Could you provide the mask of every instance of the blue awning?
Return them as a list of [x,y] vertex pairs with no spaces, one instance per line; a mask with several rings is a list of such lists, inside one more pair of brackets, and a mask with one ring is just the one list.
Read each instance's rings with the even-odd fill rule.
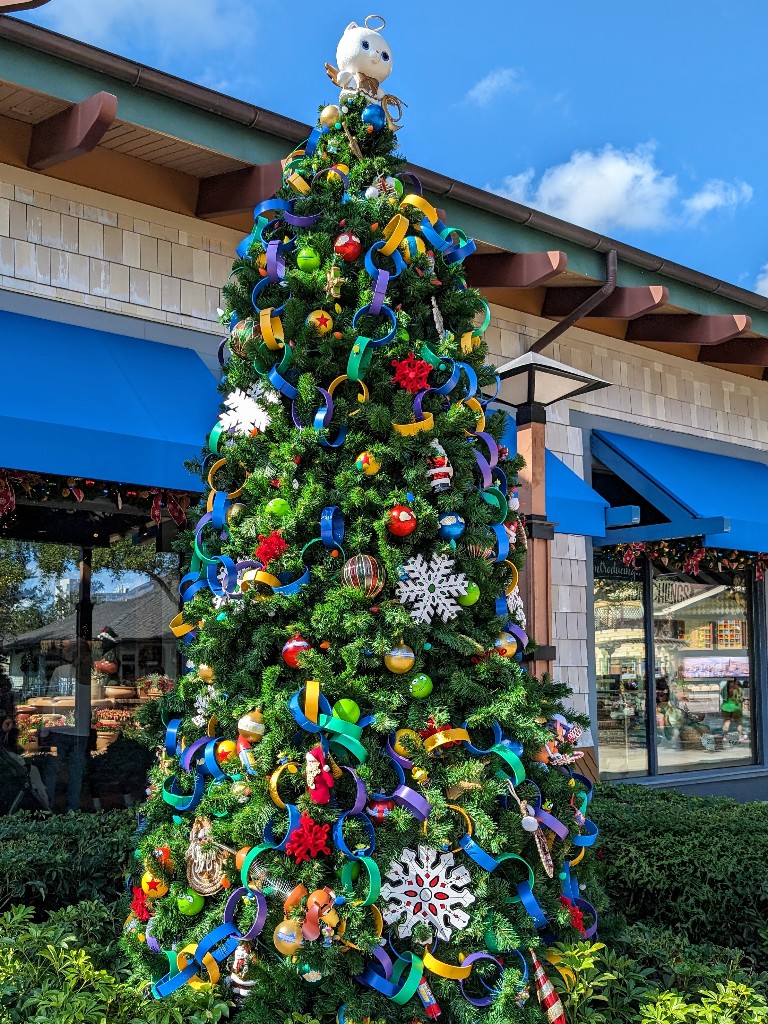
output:
[[219,398],[215,378],[194,351],[0,310],[0,365],[4,383],[0,414],[0,467],[45,473],[93,478],[174,489],[201,489],[200,479],[185,470],[183,463],[198,454],[218,414]]
[[548,449],[545,455],[546,483],[546,510],[547,520],[555,524],[555,533],[575,534],[594,537],[604,536],[606,528],[605,512],[610,504],[599,495],[582,479]]
[[[673,537],[702,535],[705,546],[751,551],[765,551],[768,547],[768,466],[759,462],[602,431],[593,431],[593,451],[598,458],[670,520],[671,532],[665,524],[636,528],[637,539],[660,539],[667,533]],[[655,534],[645,538],[643,532]]]
[[[585,536],[602,537],[606,530],[605,510],[609,507],[609,503],[594,491],[588,484],[548,449],[545,456],[545,499],[547,520],[554,524],[555,533],[573,534]],[[517,451],[517,433],[515,419],[508,413],[500,442],[511,451]]]

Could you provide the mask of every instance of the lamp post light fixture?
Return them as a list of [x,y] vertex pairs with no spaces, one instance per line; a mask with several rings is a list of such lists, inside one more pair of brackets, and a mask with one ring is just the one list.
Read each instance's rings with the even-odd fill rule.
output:
[[496,368],[502,384],[498,400],[517,409],[517,450],[526,463],[520,472],[518,492],[521,513],[524,517],[528,539],[526,568],[521,575],[520,586],[527,618],[527,632],[538,646],[530,667],[531,674],[538,676],[549,671],[556,654],[552,641],[551,546],[555,525],[548,522],[546,512],[546,486],[545,445],[547,406],[610,386],[608,382],[534,352],[530,351]]

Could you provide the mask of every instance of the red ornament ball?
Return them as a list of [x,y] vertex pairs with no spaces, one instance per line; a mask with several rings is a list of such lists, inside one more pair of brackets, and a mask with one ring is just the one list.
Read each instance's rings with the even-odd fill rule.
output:
[[388,529],[394,536],[403,537],[410,535],[416,529],[417,523],[417,519],[413,511],[410,507],[403,505],[396,505],[391,509],[389,514]]
[[346,262],[352,262],[357,259],[361,252],[362,246],[359,238],[354,234],[350,232],[342,232],[336,239],[334,243],[334,251]]
[[365,554],[359,554],[347,560],[343,566],[342,575],[344,583],[360,590],[368,597],[374,597],[381,592],[385,584],[386,577],[384,569],[380,567],[375,559]]
[[286,643],[282,649],[282,657],[286,664],[293,668],[299,668],[298,658],[301,654],[311,649],[311,645],[298,633]]

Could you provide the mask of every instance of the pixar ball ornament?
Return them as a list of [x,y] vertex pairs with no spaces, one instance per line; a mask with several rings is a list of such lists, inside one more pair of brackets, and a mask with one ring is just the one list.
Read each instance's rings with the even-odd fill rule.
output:
[[438,519],[438,534],[441,539],[451,541],[456,541],[464,535],[466,529],[466,525],[465,521],[461,515],[455,512],[448,512],[440,515]]
[[299,668],[299,663],[298,659],[301,654],[307,651],[311,650],[311,646],[301,635],[297,633],[282,647],[282,657],[285,663],[293,668]]
[[357,458],[355,464],[355,468],[367,476],[374,476],[381,470],[381,464],[373,455],[370,451],[363,451]]
[[494,644],[494,652],[504,658],[513,658],[517,652],[518,646],[516,638],[509,632],[502,630]]
[[162,879],[155,876],[148,870],[142,876],[141,883],[141,887],[148,899],[155,899],[164,896],[168,891],[168,886]]
[[265,727],[261,709],[257,708],[252,711],[245,714],[239,719],[237,724],[239,735],[252,743],[257,743],[261,741],[265,734]]
[[288,956],[293,955],[299,948],[302,944],[302,937],[300,923],[289,919],[284,919],[276,928],[273,934],[273,942],[278,951]]
[[375,134],[379,132],[386,126],[386,115],[383,107],[379,104],[370,104],[362,111],[361,120],[372,129]]
[[237,745],[235,741],[229,740],[223,740],[215,747],[215,754],[217,762],[221,765],[232,757],[237,757]]
[[335,128],[338,124],[340,128],[341,111],[338,105],[331,104],[324,107],[320,114],[319,120],[321,125],[328,128]]
[[407,236],[400,244],[398,248],[406,265],[410,265],[411,261],[415,256],[424,255],[426,252],[426,246],[422,239],[415,236]]
[[353,700],[349,698],[343,698],[334,703],[332,711],[334,716],[340,719],[353,724],[358,722],[361,714],[359,705]]
[[413,650],[401,642],[387,652],[384,657],[384,662],[387,669],[395,674],[403,674],[409,671],[413,666],[415,662],[415,655]]
[[396,505],[390,511],[387,524],[388,530],[393,536],[400,537],[405,537],[413,533],[417,526],[417,518],[411,507],[404,505]]
[[462,607],[470,607],[477,603],[481,594],[479,586],[473,581],[469,581],[467,585],[466,594],[457,596],[456,599],[457,603]]
[[329,333],[333,327],[333,320],[325,310],[319,309],[312,311],[307,317],[306,324],[314,327],[318,335],[323,336]]
[[349,232],[344,232],[336,238],[334,245],[334,251],[338,255],[346,262],[352,262],[357,259],[360,254],[362,249],[362,245],[359,238],[353,233]]
[[432,693],[433,689],[433,683],[430,677],[426,673],[421,673],[413,677],[410,684],[410,688],[412,696],[417,699],[424,699]]
[[180,913],[185,916],[194,916],[201,912],[205,904],[205,898],[190,887],[182,895],[177,898],[177,906]]
[[309,246],[304,246],[299,251],[297,255],[297,265],[299,269],[306,272],[310,272],[319,268],[320,264],[320,257],[317,251]]

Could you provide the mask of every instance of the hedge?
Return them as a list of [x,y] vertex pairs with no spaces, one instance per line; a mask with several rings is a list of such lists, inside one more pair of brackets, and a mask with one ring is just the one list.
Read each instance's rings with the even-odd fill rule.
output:
[[62,816],[38,817],[28,812],[0,817],[0,910],[19,902],[49,910],[66,907],[83,900],[112,902],[125,891],[124,875],[134,843],[132,838],[136,827],[136,811],[127,809],[99,814],[70,813]]
[[611,903],[630,922],[645,921],[679,930],[695,941],[741,947],[765,961],[761,940],[768,924],[768,805],[761,803],[743,804],[729,798],[697,797],[635,785],[598,785],[590,815],[599,827],[598,871]]

